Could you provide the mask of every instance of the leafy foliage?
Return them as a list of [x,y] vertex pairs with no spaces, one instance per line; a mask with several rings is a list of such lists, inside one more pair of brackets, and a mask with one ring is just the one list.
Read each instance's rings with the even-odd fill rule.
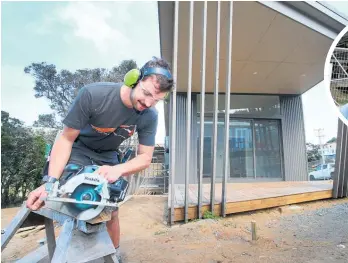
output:
[[308,162],[311,162],[316,161],[321,159],[320,148],[320,147],[321,146],[310,143],[306,143],[307,153]]
[[213,219],[215,220],[220,218],[220,217],[214,214],[210,211],[205,211],[203,214],[203,219]]
[[39,115],[38,120],[36,120],[33,124],[34,127],[42,127],[58,129],[62,128],[62,124],[58,121],[57,121],[55,113],[51,114],[43,114]]
[[[122,82],[125,74],[132,69],[137,68],[137,63],[133,60],[123,60],[120,65],[114,67],[110,70],[104,68],[86,69],[79,69],[74,72],[64,69],[58,72],[55,65],[44,62],[38,63],[33,63],[25,68],[24,72],[31,75],[35,81],[34,92],[35,90],[35,97],[39,98],[44,97],[48,99],[50,103],[50,107],[59,115],[57,116],[64,118],[68,111],[71,104],[81,88],[88,84],[96,82]],[[55,120],[54,116],[43,115],[36,123],[38,125],[47,121],[47,124],[52,125],[51,121]]]
[[2,176],[1,185],[1,203],[2,207],[7,207],[11,205],[17,205],[25,200],[28,193],[39,185],[42,177],[42,171],[45,161],[45,151],[46,143],[43,137],[37,134],[31,129],[24,126],[23,122],[15,118],[11,118],[7,112],[1,111],[1,145],[2,143],[1,152],[1,172]]

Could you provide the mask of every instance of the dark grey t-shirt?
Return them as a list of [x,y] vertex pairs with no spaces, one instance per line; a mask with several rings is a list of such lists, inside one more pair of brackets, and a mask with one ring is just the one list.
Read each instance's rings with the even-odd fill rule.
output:
[[100,82],[87,85],[81,89],[63,122],[67,126],[81,131],[74,146],[77,147],[82,145],[99,152],[106,157],[110,156],[110,151],[115,151],[123,141],[133,135],[136,130],[138,132],[139,144],[150,146],[154,146],[158,120],[158,114],[156,109],[152,108],[139,112],[131,108],[127,108],[121,100],[120,91],[123,83]]

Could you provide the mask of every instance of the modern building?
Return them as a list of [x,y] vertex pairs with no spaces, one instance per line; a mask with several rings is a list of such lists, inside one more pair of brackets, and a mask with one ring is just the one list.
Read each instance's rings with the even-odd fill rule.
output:
[[330,142],[332,143],[327,143],[323,145],[322,149],[322,153],[324,157],[331,158],[335,158],[336,154],[336,150],[337,144],[336,142]]
[[[202,172],[203,182],[221,182],[225,172],[225,134],[228,134],[227,182],[272,181],[308,181],[308,169],[306,153],[303,110],[301,95],[323,80],[325,59],[332,42],[348,23],[348,18],[330,6],[319,2],[272,2],[256,1],[254,2],[234,2],[232,20],[230,16],[230,2],[221,2],[218,10],[218,2],[208,2],[205,9],[205,2],[195,2],[190,13],[190,2],[177,2],[177,10],[174,2],[158,2],[161,56],[166,59],[174,66],[176,93],[165,109],[166,132],[169,139],[175,131],[175,140],[169,148],[175,150],[175,176],[175,184],[184,184],[187,172],[189,177],[189,183],[197,183]],[[227,111],[229,122],[227,132],[225,126]],[[204,135],[201,131],[201,120],[204,121]],[[203,151],[203,162],[200,166],[201,150]],[[230,27],[232,21],[232,36],[230,41]],[[203,148],[200,142],[203,134]],[[207,19],[203,20],[205,10]],[[232,52],[228,52],[230,43]],[[229,76],[229,65],[232,69]],[[230,101],[226,100],[227,93]]]

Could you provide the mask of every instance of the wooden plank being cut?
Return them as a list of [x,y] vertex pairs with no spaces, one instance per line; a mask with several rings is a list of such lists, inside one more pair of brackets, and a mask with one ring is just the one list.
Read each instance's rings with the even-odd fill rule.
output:
[[[230,214],[242,212],[251,211],[268,208],[281,206],[291,204],[306,202],[310,201],[327,199],[332,198],[332,190],[325,190],[327,191],[322,191],[305,193],[293,195],[284,196],[259,199],[244,201],[228,202],[226,205],[226,214]],[[180,221],[184,220],[184,207],[175,208],[175,221]],[[197,206],[191,206],[188,210],[188,218],[193,219],[197,218]],[[217,215],[221,215],[221,204],[216,204],[214,207],[214,213]],[[210,205],[203,205],[202,208],[202,216],[205,211],[210,211]]]

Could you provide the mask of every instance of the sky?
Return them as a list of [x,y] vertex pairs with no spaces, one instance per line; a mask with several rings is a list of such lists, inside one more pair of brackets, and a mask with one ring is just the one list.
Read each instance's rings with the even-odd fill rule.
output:
[[[56,65],[58,70],[67,69],[73,71],[77,69],[102,67],[111,68],[124,59],[134,59],[140,67],[143,64],[153,56],[160,56],[160,50],[157,9],[157,2],[128,2],[1,2],[1,109],[9,112],[11,117],[15,117],[30,125],[37,119],[38,115],[52,112],[47,101],[43,98],[38,99],[34,97],[34,83],[32,77],[24,73],[24,68],[34,62],[45,62]],[[318,140],[313,129],[323,128],[326,141],[335,136],[337,132],[337,116],[332,108],[324,106],[327,99],[324,85],[320,83],[302,96],[304,108],[306,138],[308,142],[317,143]],[[156,138],[156,143],[163,143],[165,134],[164,125],[163,104],[157,106],[159,113],[159,127]],[[348,15],[348,3],[333,2],[329,3]]]

